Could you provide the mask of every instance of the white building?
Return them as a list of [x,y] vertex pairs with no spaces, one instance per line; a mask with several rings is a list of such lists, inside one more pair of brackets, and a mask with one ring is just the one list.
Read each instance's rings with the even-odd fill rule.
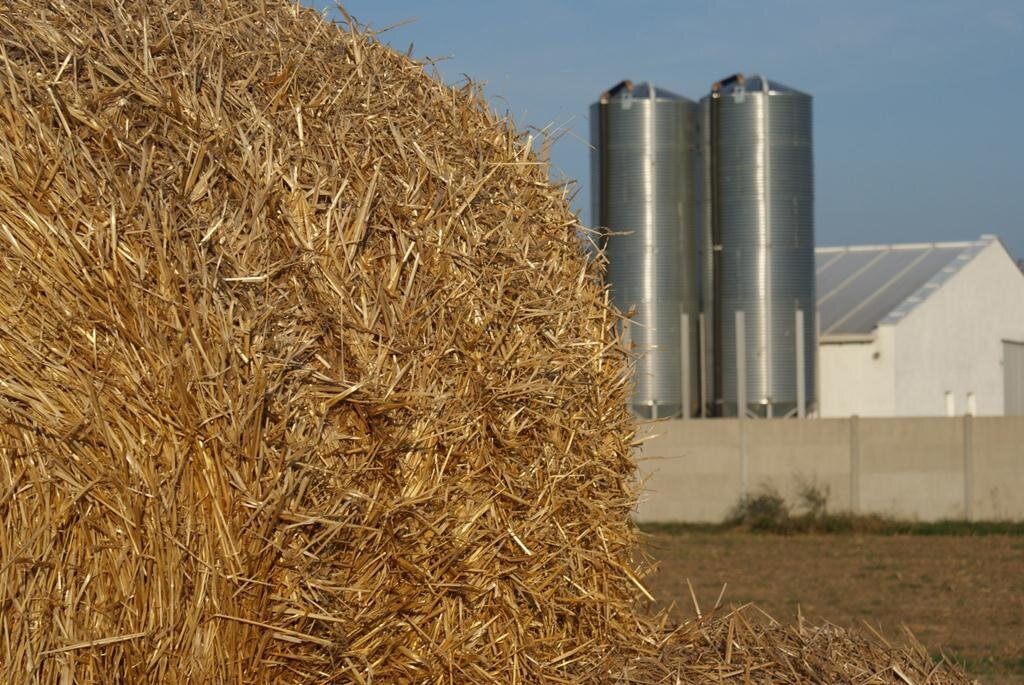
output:
[[998,238],[984,235],[976,242],[818,248],[816,254],[819,323],[819,416],[867,416],[1024,415],[1024,274]]

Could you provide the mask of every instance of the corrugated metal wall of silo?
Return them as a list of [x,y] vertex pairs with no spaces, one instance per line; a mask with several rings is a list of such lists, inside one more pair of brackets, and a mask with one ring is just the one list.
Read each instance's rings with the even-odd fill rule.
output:
[[[592,221],[604,230],[603,243],[608,260],[607,276],[615,305],[624,312],[635,311],[628,330],[637,356],[632,403],[635,412],[646,419],[680,415],[685,398],[689,398],[688,415],[696,412],[699,402],[697,247],[698,226],[697,203],[698,104],[649,84],[622,83],[606,93],[591,107],[593,207]],[[681,327],[684,314],[689,324],[685,344]],[[684,368],[688,371],[685,392],[683,386]]]
[[744,311],[747,410],[758,416],[781,416],[797,411],[796,310],[804,312],[804,396],[807,407],[815,403],[815,307],[812,97],[758,76],[747,81],[738,75],[717,84],[701,104],[704,121],[703,148],[707,207],[703,213],[706,283],[712,285],[704,299],[712,338],[711,383],[717,414],[736,415],[738,395],[735,312]]

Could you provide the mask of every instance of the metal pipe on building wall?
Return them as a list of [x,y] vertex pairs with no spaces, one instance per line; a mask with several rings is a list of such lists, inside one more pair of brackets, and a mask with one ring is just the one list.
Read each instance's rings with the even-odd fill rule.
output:
[[[591,169],[593,193],[592,222],[602,230],[601,244],[608,258],[607,278],[614,303],[622,312],[635,311],[629,331],[637,358],[631,404],[634,412],[645,419],[698,413],[700,393],[698,374],[691,371],[699,368],[697,263],[698,207],[697,197],[698,105],[692,101],[649,84],[636,84],[625,80],[602,95],[590,108],[592,150]],[[685,320],[690,331],[681,330]]]

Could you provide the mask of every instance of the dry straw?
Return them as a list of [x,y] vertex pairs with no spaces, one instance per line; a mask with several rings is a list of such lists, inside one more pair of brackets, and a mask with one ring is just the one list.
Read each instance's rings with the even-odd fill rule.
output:
[[945,666],[925,679],[926,654],[862,648],[839,633],[759,627],[738,615],[673,630],[638,608],[646,568],[629,515],[634,500],[633,425],[625,409],[627,363],[599,275],[578,250],[576,217],[522,136],[488,110],[476,89],[446,87],[366,32],[341,28],[308,9],[278,0],[229,2],[113,0],[11,1],[0,6],[0,664],[5,683],[548,682],[738,680],[832,681],[845,658],[851,682],[954,682]]

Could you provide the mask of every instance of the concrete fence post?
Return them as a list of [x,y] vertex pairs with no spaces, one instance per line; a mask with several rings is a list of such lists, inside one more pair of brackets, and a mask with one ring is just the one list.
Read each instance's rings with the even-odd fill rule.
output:
[[855,415],[848,420],[849,432],[850,481],[850,509],[852,513],[860,513],[861,509],[860,494],[860,483],[861,473],[860,460],[859,417]]
[[973,417],[967,413],[963,418],[963,500],[964,518],[968,521],[973,520]]

